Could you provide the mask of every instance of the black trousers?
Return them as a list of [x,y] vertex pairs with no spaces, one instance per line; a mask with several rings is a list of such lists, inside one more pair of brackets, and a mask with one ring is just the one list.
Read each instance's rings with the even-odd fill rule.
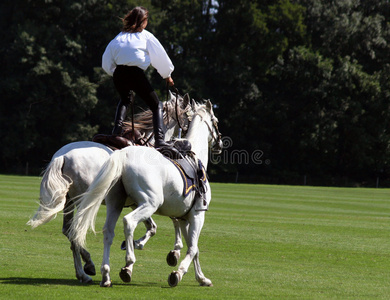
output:
[[152,111],[154,111],[158,108],[159,100],[157,95],[147,79],[143,70],[138,67],[134,66],[118,65],[115,70],[113,75],[113,79],[114,83],[116,89],[120,95],[121,101],[123,106],[129,107],[130,102],[129,95],[130,90],[133,90],[136,94],[142,98]]

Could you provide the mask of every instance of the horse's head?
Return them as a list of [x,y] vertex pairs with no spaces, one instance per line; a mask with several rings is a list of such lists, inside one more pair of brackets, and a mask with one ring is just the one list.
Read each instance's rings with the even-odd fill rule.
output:
[[218,123],[218,119],[215,115],[213,110],[213,106],[210,100],[206,100],[206,112],[207,110],[210,116],[210,123],[212,124],[206,123],[210,131],[211,141],[211,148],[216,154],[220,154],[222,151],[223,146],[221,133],[219,132]]
[[218,119],[215,115],[213,109],[213,105],[210,100],[205,100],[204,104],[198,104],[194,102],[192,104],[195,111],[195,115],[199,115],[204,123],[206,124],[209,132],[209,146],[214,153],[219,154],[222,152],[223,143],[222,142],[222,136],[218,128]]

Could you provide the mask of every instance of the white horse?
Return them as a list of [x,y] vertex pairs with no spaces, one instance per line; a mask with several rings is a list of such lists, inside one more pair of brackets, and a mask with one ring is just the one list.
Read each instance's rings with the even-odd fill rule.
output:
[[[179,171],[168,159],[154,149],[143,147],[128,147],[114,153],[103,166],[98,175],[84,195],[77,201],[79,205],[70,230],[70,239],[79,247],[85,247],[86,234],[90,227],[94,231],[96,215],[103,199],[106,201],[107,215],[103,230],[104,236],[104,252],[101,270],[102,274],[101,287],[111,286],[109,257],[110,249],[114,236],[114,228],[124,205],[124,197],[115,197],[121,193],[127,196],[136,207],[133,211],[123,218],[126,241],[126,265],[121,269],[120,276],[124,282],[130,282],[135,258],[133,240],[133,234],[136,227],[139,223],[151,217],[154,213],[178,219],[182,233],[186,240],[188,249],[185,257],[179,266],[178,270],[171,273],[168,280],[169,285],[173,287],[179,283],[193,260],[195,269],[195,277],[201,286],[212,286],[211,280],[205,277],[201,270],[199,259],[198,239],[204,222],[205,211],[197,209],[195,192],[191,192],[187,197],[183,195],[184,184]],[[187,139],[191,142],[193,151],[196,159],[200,159],[207,170],[208,161],[208,145],[212,146],[214,151],[220,153],[222,149],[221,136],[217,127],[218,120],[214,115],[211,102],[207,100],[206,104],[198,105],[187,134]],[[208,205],[211,200],[211,193],[210,186],[207,180],[205,199]]]
[[[72,199],[85,192],[98,173],[103,164],[110,156],[114,152],[108,147],[98,143],[87,141],[81,141],[68,144],[57,151],[53,156],[43,175],[40,188],[40,205],[34,216],[26,223],[33,228],[46,223],[56,217],[57,213],[64,211],[62,233],[67,236],[73,216],[75,205]],[[172,93],[169,101],[165,102],[165,116],[164,121],[167,128],[165,137],[168,141],[177,130],[178,124],[177,117],[180,116],[180,123],[183,127],[188,128],[188,119],[192,113],[191,101],[188,95],[176,98]],[[71,243],[71,249],[73,253],[74,263],[77,278],[82,282],[87,283],[92,282],[90,275],[96,275],[95,267],[88,252],[83,247],[76,250],[73,243]],[[153,125],[150,110],[136,115],[135,120],[135,129],[139,130],[146,138],[152,134]],[[137,249],[142,249],[151,236],[156,233],[157,226],[151,217],[144,221],[147,230],[145,235],[134,243]],[[181,245],[181,239],[180,232],[176,230],[176,239],[178,244]],[[85,262],[84,270],[82,265],[81,256]],[[131,128],[130,122],[127,126]]]

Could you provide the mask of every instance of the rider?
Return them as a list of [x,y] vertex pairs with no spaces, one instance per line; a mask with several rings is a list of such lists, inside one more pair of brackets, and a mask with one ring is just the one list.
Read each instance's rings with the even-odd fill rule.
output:
[[112,133],[115,135],[120,135],[122,131],[122,126],[130,104],[130,91],[133,90],[144,100],[151,110],[153,114],[153,123],[156,148],[161,148],[169,146],[164,139],[165,134],[163,122],[163,106],[157,95],[145,75],[144,71],[152,64],[166,81],[168,85],[173,86],[174,82],[171,77],[174,67],[164,48],[154,35],[145,29],[148,23],[148,12],[146,8],[142,7],[135,7],[122,19],[123,23],[122,31],[108,44],[102,58],[102,68],[111,76],[113,76],[114,85],[120,96],[120,100],[117,107],[115,118],[115,125]]

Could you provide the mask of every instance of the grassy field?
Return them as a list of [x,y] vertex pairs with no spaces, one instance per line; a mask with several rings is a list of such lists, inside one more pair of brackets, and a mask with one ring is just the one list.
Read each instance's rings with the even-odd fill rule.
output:
[[[200,239],[200,256],[203,272],[213,281],[214,287],[208,288],[197,286],[192,266],[177,288],[168,288],[167,277],[173,269],[166,264],[165,258],[173,243],[173,226],[168,218],[156,216],[155,220],[159,227],[156,236],[151,239],[144,250],[136,252],[137,259],[131,284],[122,283],[118,274],[124,263],[124,252],[119,249],[123,238],[122,223],[118,222],[111,258],[113,288],[105,289],[99,287],[100,273],[95,277],[93,285],[84,285],[76,281],[69,244],[61,232],[62,216],[32,231],[25,223],[37,208],[40,178],[34,177],[0,176],[0,299],[240,299],[390,299],[390,189],[329,188],[315,187],[220,184],[212,184],[213,198]],[[102,254],[102,233],[88,234],[88,248],[99,270]],[[106,210],[102,207],[99,213],[96,228],[102,228]],[[141,225],[137,227],[136,237],[143,235],[145,228]]]

